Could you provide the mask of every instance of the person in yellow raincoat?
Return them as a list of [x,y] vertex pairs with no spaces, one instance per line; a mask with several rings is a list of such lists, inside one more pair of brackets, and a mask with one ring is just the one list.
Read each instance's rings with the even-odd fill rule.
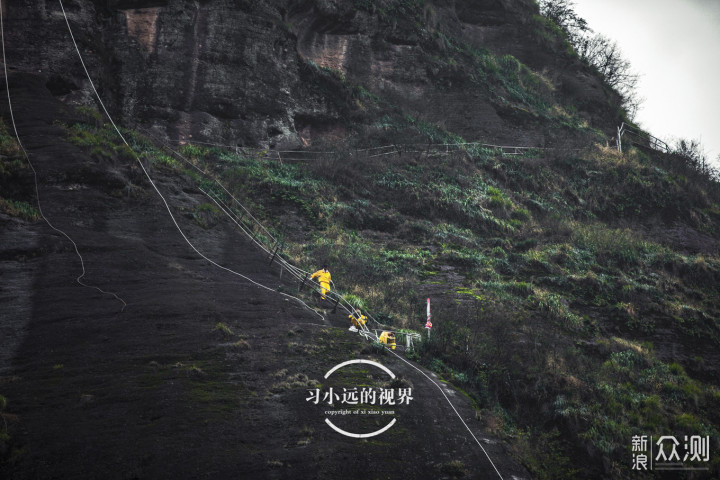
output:
[[379,339],[379,343],[384,344],[390,346],[392,350],[395,350],[396,346],[395,336],[394,332],[388,331],[383,331],[380,336]]
[[367,317],[361,313],[360,309],[357,309],[357,317],[353,314],[349,315],[351,322],[351,327],[348,329],[352,331],[357,331],[358,329],[363,327],[366,323]]
[[325,295],[330,291],[331,273],[327,270],[327,265],[323,265],[322,269],[317,271],[311,275],[311,280],[317,277],[321,287],[321,295],[322,301],[326,299]]

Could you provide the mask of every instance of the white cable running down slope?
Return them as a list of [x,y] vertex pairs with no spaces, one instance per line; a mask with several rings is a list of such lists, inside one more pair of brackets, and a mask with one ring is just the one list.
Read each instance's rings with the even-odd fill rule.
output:
[[82,280],[86,274],[86,272],[84,260],[75,241],[65,232],[52,224],[45,215],[42,208],[40,198],[37,172],[29,157],[29,156],[22,143],[19,136],[14,116],[10,92],[8,73],[5,49],[4,34],[4,21],[2,13],[3,7],[2,0],[0,0],[0,35],[2,46],[2,50],[3,64],[9,110],[11,121],[17,142],[33,173],[35,190],[39,214],[44,220],[50,228],[64,236],[72,244],[76,254],[80,261],[82,273],[76,279],[77,283],[84,287],[93,289],[103,294],[112,296],[123,304],[121,312],[126,308],[127,304],[124,300],[115,293],[106,291],[97,286],[88,284]]
[[486,456],[488,460],[501,480],[504,480],[502,476],[486,450],[463,419],[443,390],[442,387],[433,380],[424,372],[419,368],[390,349],[386,349],[391,353],[427,378],[430,382],[438,388],[454,412]]
[[[305,272],[294,266],[278,255],[279,251],[272,252],[256,239],[242,222],[234,216],[232,210],[220,199],[216,198],[201,188],[199,189],[210,198],[223,213],[230,218],[246,236],[266,253],[276,258],[279,264],[298,280],[305,281],[308,276],[297,272]],[[335,292],[327,292],[326,295],[333,293],[338,301],[337,305],[356,318],[360,316],[357,310],[343,297]],[[365,323],[358,323],[361,331],[360,334],[366,338],[378,342],[378,336],[371,331]],[[316,292],[321,293],[315,286],[310,287]],[[215,182],[222,186],[216,179]],[[340,303],[341,299],[345,304]]]
[[[279,252],[272,252],[261,242],[257,238],[240,220],[224,202],[199,187],[197,188],[214,202],[223,213],[229,217],[248,238],[253,243],[266,253],[272,255]],[[243,205],[216,179],[201,169],[181,154],[165,144],[166,148],[177,157],[203,175],[208,177],[212,180],[220,187],[242,208],[245,213],[255,224],[259,226],[266,235],[274,241],[277,246],[279,243],[263,225],[260,221],[255,218],[247,208]],[[297,271],[302,271],[277,255],[278,262],[292,275],[300,281],[303,277]],[[297,300],[310,309],[300,298],[291,295],[283,294],[289,297]],[[316,313],[314,309],[311,309]]]
[[161,199],[172,221],[187,244],[201,257],[214,266],[242,278],[258,287],[284,296],[295,300],[299,302],[306,308],[314,313],[324,320],[324,317],[298,298],[273,289],[262,284],[234,270],[219,264],[200,252],[188,238],[185,233],[179,225],[166,200],[154,182],[143,164],[134,152],[125,138],[122,134],[110,115],[97,91],[84,62],[76,42],[63,5],[62,0],[58,0],[68,28],[71,39],[93,91],[107,117],[119,136],[128,148],[132,150],[137,161],[151,185]]
[[[272,240],[275,244],[280,243],[262,224],[258,219],[254,217],[250,211],[241,203],[237,200],[227,188],[215,178],[210,175],[191,162],[190,160],[175,150],[169,147],[166,142],[159,139],[146,129],[140,127],[141,130],[145,131],[147,135],[157,142],[162,143],[165,147],[168,150],[178,158],[197,171],[201,174],[213,180],[243,211],[249,218],[263,230],[264,234]],[[263,249],[268,250],[266,248],[262,247]],[[207,192],[204,192],[207,196]]]
[[[247,237],[268,255],[276,255],[279,264],[298,280],[304,282],[311,273],[293,265],[279,255],[280,252],[273,252],[272,247],[268,247],[258,240],[257,235],[250,231],[234,213],[230,207],[218,197],[198,187],[198,189],[214,202],[222,212],[230,218]],[[258,219],[254,217],[248,209],[216,178],[201,169],[187,158],[172,148],[165,142],[143,129],[149,136],[164,145],[167,150],[188,165],[217,184],[243,211],[245,215],[253,221],[276,246],[280,243]],[[342,296],[335,291],[331,291],[325,294],[337,300],[337,304],[348,314],[359,316],[357,309]],[[376,341],[379,339],[372,333],[366,325],[362,325],[361,329],[364,335]],[[366,312],[368,318],[384,329],[393,329],[377,321],[370,313]],[[320,289],[315,286],[309,287],[320,294]]]
[[[254,217],[251,213],[219,180],[200,168],[182,154],[172,148],[163,140],[158,138],[148,130],[140,127],[148,136],[165,147],[169,152],[192,168],[218,185],[243,211],[264,233],[276,246],[280,243],[258,219]],[[232,220],[249,239],[269,255],[281,252],[272,252],[271,248],[261,243],[257,238],[241,221],[228,205],[215,196],[198,187],[210,199]],[[298,280],[304,282],[311,273],[291,264],[278,254],[278,262],[292,275]],[[332,289],[327,295],[337,300],[337,304],[347,313],[359,317],[357,309],[346,299]],[[370,331],[366,325],[361,325],[362,335],[378,342],[378,336]],[[393,330],[392,327],[383,324],[366,311],[366,316],[381,328],[387,330]],[[321,292],[318,286],[309,287],[319,293]]]
[[[219,196],[211,194],[200,187],[196,187],[205,195],[246,235],[248,239],[267,254],[273,256],[284,269],[299,281],[305,282],[310,273],[303,270],[293,265],[284,259],[278,250],[274,251],[259,240],[257,234],[252,231]],[[175,156],[202,175],[210,179],[224,191],[243,211],[252,222],[260,228],[264,234],[274,242],[274,246],[278,247],[280,243],[252,213],[216,178],[200,168],[182,154],[172,148],[165,142],[154,135],[146,129],[140,128],[151,138],[162,145]],[[347,313],[359,317],[357,310],[343,297],[334,291],[326,293],[337,300],[336,306],[340,306]],[[365,324],[360,324],[361,335],[373,341],[378,341],[378,336],[371,331]],[[320,288],[310,284],[311,289],[320,294]],[[367,315],[380,326],[386,327],[375,320],[370,314]]]

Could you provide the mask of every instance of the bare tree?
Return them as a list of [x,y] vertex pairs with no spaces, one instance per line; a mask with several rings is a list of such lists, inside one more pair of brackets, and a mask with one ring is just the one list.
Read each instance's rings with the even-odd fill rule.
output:
[[574,45],[578,38],[587,33],[593,31],[587,26],[587,21],[578,15],[574,9],[575,3],[571,0],[539,0],[540,11],[542,15],[551,20],[567,34],[570,43]]
[[616,88],[626,86],[634,87],[637,82],[638,76],[631,72],[631,66],[629,61],[623,57],[620,49],[616,42],[601,34],[597,34],[592,36],[585,36],[580,39],[575,47],[580,57],[588,63],[596,68],[603,77],[609,86]]
[[622,103],[630,118],[634,117],[642,101],[635,91],[640,76],[632,71],[630,62],[623,56],[617,42],[600,33],[592,36],[586,35],[578,37],[575,47],[577,52],[581,59],[596,68],[607,84],[618,92],[622,99]]
[[674,141],[672,153],[684,163],[685,167],[689,169],[694,173],[700,174],[695,179],[701,178],[709,182],[705,185],[709,187],[719,199],[720,191],[720,154],[717,158],[714,163],[708,155],[700,141],[696,139],[689,139],[679,138]]
[[682,138],[677,140],[676,140],[673,152],[674,154],[679,156],[693,169],[702,173],[706,173],[708,168],[705,151],[699,140],[693,139],[686,139]]
[[643,100],[637,93],[637,84],[640,77],[631,70],[630,62],[625,58],[616,42],[601,34],[593,34],[586,21],[574,11],[575,3],[571,0],[539,0],[540,11],[542,15],[551,20],[566,33],[568,40],[575,49],[581,59],[591,66],[595,67],[608,85],[619,93],[623,107],[630,118],[634,118]]

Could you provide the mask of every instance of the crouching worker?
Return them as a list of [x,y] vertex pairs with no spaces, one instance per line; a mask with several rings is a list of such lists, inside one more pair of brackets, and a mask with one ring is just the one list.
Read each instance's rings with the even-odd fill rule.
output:
[[379,343],[384,344],[388,346],[393,350],[395,350],[396,346],[395,336],[394,332],[388,331],[383,331],[379,338]]
[[350,320],[351,324],[349,330],[357,333],[358,329],[362,329],[366,322],[367,317],[361,313],[360,309],[357,309],[357,317],[353,314],[349,315]]
[[311,275],[311,280],[317,277],[321,287],[321,296],[322,300],[326,300],[326,295],[330,290],[331,274],[327,269],[327,265],[323,265],[322,269],[317,271]]

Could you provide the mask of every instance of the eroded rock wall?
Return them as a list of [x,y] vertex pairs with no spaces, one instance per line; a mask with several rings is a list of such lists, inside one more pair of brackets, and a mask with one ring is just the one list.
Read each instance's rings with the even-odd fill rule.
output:
[[[65,0],[64,6],[82,55],[101,95],[117,119],[127,126],[143,126],[165,137],[183,141],[205,141],[244,146],[289,147],[308,145],[323,135],[336,139],[348,134],[348,122],[373,124],[372,114],[349,96],[349,85],[361,86],[394,108],[457,133],[468,139],[536,145],[546,142],[542,127],[507,114],[486,94],[446,75],[431,63],[448,47],[432,33],[441,27],[477,48],[487,48],[500,55],[511,54],[551,78],[561,94],[571,87],[576,95],[595,95],[591,108],[607,103],[607,96],[595,78],[574,67],[569,71],[531,41],[526,26],[536,7],[528,0],[427,1],[409,18],[392,18],[380,8],[357,8],[353,1],[297,0],[255,1],[213,0],[203,1],[169,0],[152,2]],[[70,103],[92,104],[91,90],[71,43],[59,2],[50,0],[26,1],[10,4],[5,15],[10,68],[44,74],[53,93]],[[336,74],[338,81],[323,81],[319,72]]]

